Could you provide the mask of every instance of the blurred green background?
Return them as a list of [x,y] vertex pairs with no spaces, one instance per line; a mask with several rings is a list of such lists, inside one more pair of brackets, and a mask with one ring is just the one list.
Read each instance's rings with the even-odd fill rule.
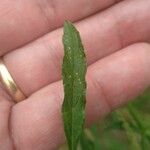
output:
[[[113,112],[107,117],[99,122],[98,122],[89,129],[85,129],[85,130],[81,138],[78,150],[150,150],[150,89],[148,89],[141,95],[132,102],[128,104],[128,105]],[[67,150],[67,146],[65,145],[60,148],[60,150]]]

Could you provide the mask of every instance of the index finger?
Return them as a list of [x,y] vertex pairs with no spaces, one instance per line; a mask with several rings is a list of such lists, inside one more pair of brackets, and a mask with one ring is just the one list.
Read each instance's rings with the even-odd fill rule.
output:
[[93,0],[95,1],[87,0],[77,0],[72,2],[72,0],[65,0],[61,1],[57,0],[32,0],[28,1],[24,0],[18,0],[14,1],[10,0],[6,0],[4,1],[0,1],[0,55],[2,55],[7,52],[11,50],[19,47],[43,35],[48,32],[53,30],[59,27],[63,24],[64,20],[68,19],[72,21],[76,21],[95,13],[115,3],[115,1],[113,0]]

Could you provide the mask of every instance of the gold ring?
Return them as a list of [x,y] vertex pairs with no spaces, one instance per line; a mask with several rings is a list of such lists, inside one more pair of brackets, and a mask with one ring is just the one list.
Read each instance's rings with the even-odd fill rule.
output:
[[4,63],[3,60],[0,59],[0,75],[1,81],[5,87],[8,93],[13,99],[15,102],[19,102],[24,100],[26,98],[25,96],[19,88],[13,79],[7,68]]

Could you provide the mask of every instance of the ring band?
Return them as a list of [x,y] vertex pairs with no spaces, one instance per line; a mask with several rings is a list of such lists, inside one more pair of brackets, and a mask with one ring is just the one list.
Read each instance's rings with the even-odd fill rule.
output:
[[5,87],[8,93],[13,99],[15,102],[19,102],[24,100],[26,98],[25,96],[19,88],[13,79],[7,68],[4,63],[3,60],[0,59],[0,75],[1,81]]

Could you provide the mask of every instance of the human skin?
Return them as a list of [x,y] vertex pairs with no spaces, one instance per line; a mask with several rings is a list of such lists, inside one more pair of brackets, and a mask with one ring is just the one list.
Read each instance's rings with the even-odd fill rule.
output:
[[123,105],[143,92],[150,84],[150,44],[150,0],[126,0],[122,1],[108,0],[62,0],[64,1],[56,0],[6,0],[0,2],[0,56],[3,56],[5,64],[16,82],[28,99],[16,104],[8,95],[3,88],[0,88],[0,150],[55,150],[65,141],[61,116],[61,106],[63,99],[63,88],[61,80],[61,67],[63,55],[63,46],[61,41],[63,32],[62,28],[64,20],[69,20],[73,21],[81,34],[86,51],[88,64],[87,80],[88,90],[87,88],[86,124],[89,125],[104,117],[113,110]]

